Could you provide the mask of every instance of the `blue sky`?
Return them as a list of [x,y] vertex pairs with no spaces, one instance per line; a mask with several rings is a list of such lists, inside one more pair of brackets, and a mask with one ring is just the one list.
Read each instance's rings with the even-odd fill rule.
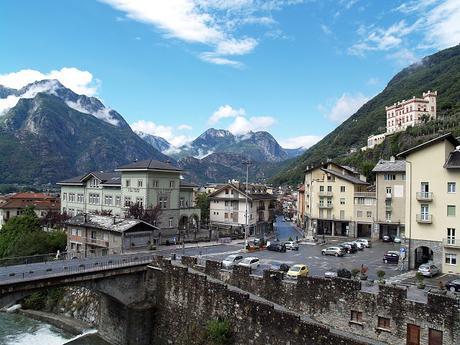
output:
[[39,1],[3,0],[0,5],[0,46],[0,84],[17,88],[34,79],[54,77],[77,92],[100,97],[105,104],[121,113],[133,128],[165,137],[176,145],[180,145],[195,137],[209,127],[226,128],[237,134],[250,130],[269,130],[282,145],[289,147],[308,146],[329,132],[355,111],[367,100],[383,89],[392,76],[402,68],[429,54],[460,42],[460,0],[378,1],[350,0],[144,0],[45,0]]

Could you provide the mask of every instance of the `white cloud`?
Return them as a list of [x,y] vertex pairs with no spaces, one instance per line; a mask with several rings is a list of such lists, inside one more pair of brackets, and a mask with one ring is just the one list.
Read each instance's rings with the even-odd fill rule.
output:
[[252,52],[259,42],[253,37],[237,38],[236,33],[244,25],[271,25],[276,23],[271,17],[272,11],[281,9],[286,6],[300,3],[304,0],[151,0],[99,0],[126,14],[127,18],[152,25],[164,34],[165,38],[175,38],[190,43],[206,45],[213,48],[212,52],[198,54],[203,61],[215,64],[239,67],[241,63],[231,60],[226,56],[243,55]]
[[345,93],[338,99],[337,99],[333,105],[328,107],[329,106],[320,105],[318,106],[319,110],[325,113],[325,117],[331,121],[337,123],[341,123],[356,112],[361,106],[369,100],[369,98],[360,93],[352,94]]
[[290,149],[305,148],[305,149],[310,147],[315,144],[323,138],[321,136],[311,135],[307,135],[303,136],[293,137],[285,139],[279,141],[280,145],[284,148]]
[[432,10],[427,13],[426,22],[425,43],[436,48],[441,49],[453,46],[460,43],[460,1],[456,0],[446,0],[432,9]]
[[83,94],[89,96],[94,96],[97,92],[99,81],[93,78],[93,75],[89,72],[80,70],[74,67],[65,67],[59,70],[53,70],[48,73],[43,73],[39,71],[30,69],[26,69],[11,73],[0,75],[0,85],[16,89],[19,89],[33,82],[46,79],[57,79],[66,87],[79,94]]
[[401,66],[406,66],[414,63],[420,60],[413,52],[406,48],[402,48],[400,49],[387,55],[387,58],[390,59],[395,60],[398,65]]
[[233,122],[229,125],[228,130],[235,135],[242,135],[251,131],[261,131],[268,130],[272,125],[276,123],[276,121],[273,117],[267,116],[263,116],[247,118],[242,116],[237,116]]
[[325,24],[321,24],[320,27],[324,34],[328,35],[332,34],[332,32],[330,28],[326,25]]
[[241,116],[245,116],[245,112],[244,108],[236,109],[229,105],[223,105],[225,106],[220,106],[213,114],[209,119],[208,122],[211,126],[217,123],[222,119],[227,118]]
[[111,113],[112,109],[105,107],[96,111],[92,111],[83,105],[80,101],[74,102],[70,101],[66,101],[66,104],[70,107],[80,112],[93,115],[97,118],[115,126],[119,126],[119,121],[113,117]]
[[183,125],[180,125],[176,128],[179,130],[185,130],[189,131],[192,130],[192,126],[185,124],[181,124]]
[[177,135],[174,130],[172,126],[159,125],[151,121],[140,120],[131,124],[131,128],[135,131],[142,132],[153,135],[161,137],[165,139],[172,145],[174,149],[186,144],[193,140],[191,137],[183,135]]

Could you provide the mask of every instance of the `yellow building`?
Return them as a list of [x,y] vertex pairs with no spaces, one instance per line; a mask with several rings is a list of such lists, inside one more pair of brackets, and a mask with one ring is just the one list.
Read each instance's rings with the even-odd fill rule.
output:
[[460,183],[460,152],[457,148],[460,144],[458,140],[450,134],[446,134],[398,154],[406,160],[406,188],[407,192],[406,209],[406,237],[410,239],[408,248],[410,253],[409,263],[411,268],[416,268],[421,264],[431,261],[446,273],[460,273],[460,217],[458,208],[460,204],[460,197],[457,189]]
[[369,190],[369,186],[364,177],[351,168],[329,162],[315,167],[309,168],[305,171],[304,192],[304,217],[307,237],[337,236],[348,237],[371,237],[376,208],[375,192]]

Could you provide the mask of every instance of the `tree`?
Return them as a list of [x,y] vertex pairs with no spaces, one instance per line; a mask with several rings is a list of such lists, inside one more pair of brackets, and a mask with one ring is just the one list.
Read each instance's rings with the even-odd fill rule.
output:
[[130,218],[139,219],[153,225],[158,225],[158,220],[161,213],[161,209],[159,205],[145,209],[139,204],[137,203],[132,205],[131,205],[128,211],[128,217]]
[[201,193],[197,195],[196,199],[196,203],[198,207],[201,211],[201,219],[202,223],[203,221],[205,222],[209,220],[210,212],[210,202],[206,193]]
[[56,229],[61,229],[63,228],[66,221],[72,217],[65,212],[61,214],[59,211],[51,210],[52,209],[48,210],[45,216],[40,219],[40,223],[42,227],[44,227]]

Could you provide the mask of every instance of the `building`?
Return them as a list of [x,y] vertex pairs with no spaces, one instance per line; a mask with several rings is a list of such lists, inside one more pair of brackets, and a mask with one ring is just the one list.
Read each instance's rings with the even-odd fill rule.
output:
[[372,170],[375,174],[376,197],[377,203],[375,221],[375,232],[374,237],[381,239],[384,235],[388,235],[392,237],[400,237],[404,236],[405,223],[406,181],[406,164],[404,160],[397,160],[393,157],[389,160],[380,160]]
[[130,219],[108,216],[104,216],[91,214],[80,214],[70,219],[66,222],[66,228],[68,236],[67,248],[72,258],[118,254],[135,249],[149,249],[151,245],[156,245],[159,239],[160,229],[139,219]]
[[314,167],[308,168],[305,172],[304,189],[304,216],[306,236],[316,238],[323,236],[370,237],[376,208],[376,201],[375,192],[369,190],[369,185],[364,177],[351,168],[328,162]]
[[380,145],[384,141],[387,134],[385,133],[381,133],[383,134],[372,135],[368,137],[368,139],[366,149],[369,148],[371,149],[378,145]]
[[[244,234],[244,228],[246,224],[246,215],[247,213],[248,231],[248,235],[263,235],[273,231],[274,210],[276,197],[266,192],[266,188],[262,185],[257,185],[249,184],[247,192],[245,185],[240,183],[237,184],[229,183],[209,195],[210,205],[210,225],[221,233],[226,230],[230,233],[237,233]],[[248,210],[246,214],[246,197]]]
[[304,216],[305,208],[305,204],[304,206],[305,200],[305,187],[302,183],[298,189],[297,200],[297,225],[303,228],[305,224]]
[[460,273],[460,217],[459,212],[460,200],[458,189],[460,182],[460,152],[458,148],[460,142],[450,134],[446,134],[398,154],[406,160],[406,186],[407,194],[405,215],[406,235],[410,240],[408,249],[410,254],[409,263],[411,268],[417,268],[421,263],[432,262],[439,267],[446,273]]
[[428,91],[423,93],[421,98],[416,98],[415,96],[409,100],[403,100],[385,108],[387,121],[386,125],[387,129],[387,134],[389,134],[401,131],[405,131],[409,126],[413,126],[422,122],[422,116],[427,114],[429,118],[435,119],[437,110],[436,107],[437,91],[433,91]]
[[200,209],[195,206],[195,190],[197,186],[180,180],[183,170],[168,163],[152,160],[144,160],[118,167],[114,172],[93,172],[62,181],[57,184],[61,186],[61,211],[73,216],[78,214],[91,213],[108,214],[119,217],[125,217],[130,207],[136,204],[145,209],[159,207],[161,211],[156,225],[161,229],[162,238],[166,240],[176,240],[183,236],[188,237],[195,236],[200,227]]
[[0,201],[0,228],[11,218],[22,214],[23,210],[27,207],[30,206],[34,207],[35,212],[40,218],[45,216],[49,211],[54,211],[59,212],[60,208],[60,201],[58,197],[49,194],[28,192],[17,193],[3,197]]

